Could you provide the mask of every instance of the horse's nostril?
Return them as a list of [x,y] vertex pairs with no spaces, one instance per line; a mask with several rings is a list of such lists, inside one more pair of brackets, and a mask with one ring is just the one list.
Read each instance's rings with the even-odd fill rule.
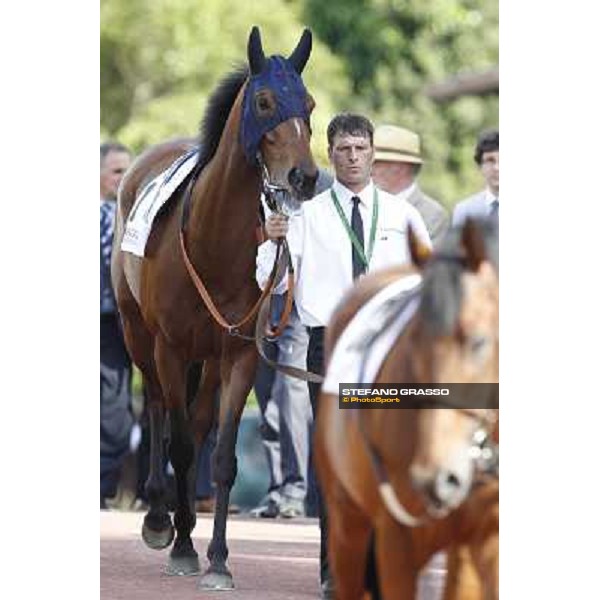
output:
[[314,176],[307,175],[303,169],[297,167],[293,167],[288,174],[288,181],[294,190],[299,194],[307,198],[311,197],[314,193],[316,183],[318,175],[317,171]]
[[425,486],[424,491],[429,500],[434,507],[438,508],[442,506],[442,500],[439,495],[437,487],[433,481]]
[[301,188],[303,183],[304,177],[303,172],[298,168],[292,168],[288,175],[288,181],[293,188],[297,189]]
[[452,487],[456,487],[456,488],[460,487],[460,481],[458,477],[453,473],[448,473],[446,481],[448,485]]

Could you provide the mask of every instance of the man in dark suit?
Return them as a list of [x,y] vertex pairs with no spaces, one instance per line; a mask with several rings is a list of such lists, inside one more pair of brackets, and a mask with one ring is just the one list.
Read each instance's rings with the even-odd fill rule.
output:
[[422,217],[434,245],[438,243],[445,233],[449,225],[449,216],[445,208],[437,201],[422,192],[416,180],[418,174],[423,163],[420,146],[420,137],[416,133],[401,127],[390,125],[381,125],[374,131],[374,140],[375,154],[372,175],[376,185],[389,193],[405,199],[418,210]]
[[114,496],[117,491],[121,468],[129,447],[129,442],[133,419],[131,411],[131,362],[125,346],[119,317],[110,278],[110,264],[115,218],[117,193],[120,182],[131,162],[131,153],[126,147],[118,143],[106,142],[100,146],[100,508],[107,508],[106,499]]
[[498,219],[499,213],[499,131],[495,129],[482,132],[479,136],[474,155],[474,160],[478,166],[486,185],[485,189],[457,203],[454,209],[452,219],[453,225],[461,225],[469,217],[483,219]]

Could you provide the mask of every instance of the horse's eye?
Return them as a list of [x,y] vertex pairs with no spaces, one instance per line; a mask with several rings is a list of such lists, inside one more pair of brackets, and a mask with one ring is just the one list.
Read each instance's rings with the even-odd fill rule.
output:
[[479,355],[486,351],[490,344],[490,338],[486,336],[482,335],[471,335],[466,339],[467,348],[469,352],[475,355]]
[[255,106],[256,114],[260,117],[267,117],[271,115],[274,111],[275,106],[275,102],[271,92],[268,90],[262,90],[256,94],[255,99]]

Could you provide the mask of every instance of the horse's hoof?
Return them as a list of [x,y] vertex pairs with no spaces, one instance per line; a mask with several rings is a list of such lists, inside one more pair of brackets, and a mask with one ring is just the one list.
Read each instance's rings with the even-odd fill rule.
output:
[[200,566],[198,556],[195,556],[181,556],[175,557],[171,556],[168,563],[165,568],[164,572],[168,575],[189,576],[200,574]]
[[145,521],[142,528],[142,537],[145,543],[150,549],[161,550],[169,546],[172,542],[174,538],[174,529],[171,523],[169,522],[168,526],[159,531],[150,528]]
[[199,586],[200,590],[225,591],[230,591],[235,589],[232,576],[227,569],[216,571],[209,567],[205,574],[200,577]]

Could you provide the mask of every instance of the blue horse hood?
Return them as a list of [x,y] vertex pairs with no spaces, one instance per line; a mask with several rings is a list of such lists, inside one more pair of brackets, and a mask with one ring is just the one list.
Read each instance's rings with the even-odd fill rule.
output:
[[[299,117],[306,121],[310,120],[307,104],[307,91],[300,76],[287,59],[281,56],[273,56],[266,60],[265,67],[259,74],[251,76],[245,90],[242,111],[242,120],[240,130],[240,141],[249,162],[255,164],[259,144],[264,134],[273,129],[282,122],[294,117]],[[273,115],[269,117],[258,117],[253,99],[256,93],[263,89],[270,89],[276,97],[276,109]]]

